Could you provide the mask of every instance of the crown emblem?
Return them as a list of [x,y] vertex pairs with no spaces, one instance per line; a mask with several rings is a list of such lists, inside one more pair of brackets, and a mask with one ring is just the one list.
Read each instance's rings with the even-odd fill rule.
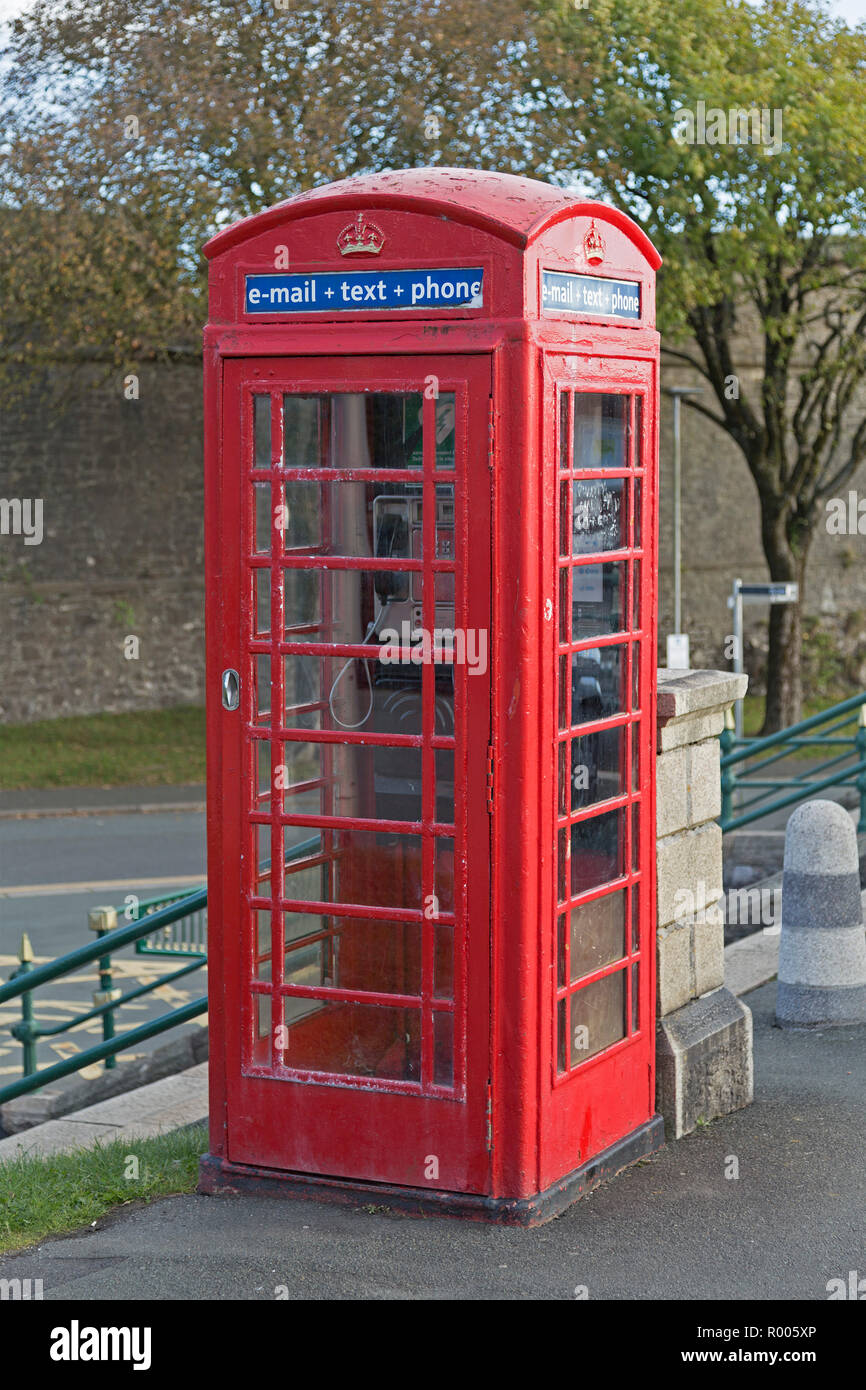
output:
[[378,255],[382,250],[385,240],[384,234],[376,224],[365,220],[363,213],[359,211],[354,223],[347,226],[337,236],[337,245],[342,255],[365,253]]
[[597,229],[593,218],[590,227],[584,237],[584,249],[587,262],[596,263],[603,261],[605,254],[605,245],[603,237]]

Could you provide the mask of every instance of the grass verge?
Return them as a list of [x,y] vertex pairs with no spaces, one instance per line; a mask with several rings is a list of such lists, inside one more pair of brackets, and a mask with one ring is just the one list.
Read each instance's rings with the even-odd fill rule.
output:
[[60,787],[90,787],[179,785],[201,783],[205,781],[205,710],[199,707],[177,707],[164,710],[68,717],[22,725],[0,725],[0,790]]
[[148,1139],[111,1141],[87,1149],[45,1157],[24,1156],[0,1164],[0,1251],[8,1252],[33,1244],[46,1237],[66,1234],[87,1226],[118,1207],[167,1195],[194,1191],[197,1182],[198,1158],[207,1150],[207,1128],[203,1123]]

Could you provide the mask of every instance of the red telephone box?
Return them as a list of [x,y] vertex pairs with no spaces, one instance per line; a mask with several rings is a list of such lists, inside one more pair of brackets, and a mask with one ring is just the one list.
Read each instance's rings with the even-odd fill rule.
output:
[[655,249],[626,215],[531,180],[470,170],[417,170],[357,178],[311,191],[228,228],[210,241],[210,321],[205,332],[211,1084],[211,1153],[202,1163],[203,1191],[252,1183],[309,1193],[528,1224],[554,1214],[589,1185],[661,1143],[661,1120],[654,1114],[654,698],[656,651],[658,336],[654,327]]

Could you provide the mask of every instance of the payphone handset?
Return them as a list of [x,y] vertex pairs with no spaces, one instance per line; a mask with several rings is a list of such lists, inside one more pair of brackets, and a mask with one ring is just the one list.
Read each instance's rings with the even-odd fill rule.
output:
[[[401,634],[408,634],[410,646],[423,641],[422,575],[418,572],[380,571],[375,574],[374,596],[375,608],[361,645],[367,645],[386,625]],[[420,559],[422,553],[423,499],[413,495],[381,494],[373,499],[374,554],[377,558],[400,559]],[[449,487],[441,489],[436,501],[435,554],[438,559],[452,559],[454,555],[454,504],[453,493]],[[454,628],[454,573],[442,573],[438,577],[435,611],[435,626],[448,640]],[[367,658],[363,660],[369,695],[367,711],[359,721],[347,724],[335,711],[334,700],[338,687],[353,662],[351,657],[341,668],[330,689],[328,703],[332,718],[341,728],[356,729],[367,723],[373,711],[373,687]]]
[[[420,560],[422,552],[423,502],[421,496],[382,494],[373,499],[374,554],[379,558],[402,558]],[[377,573],[375,587],[377,618],[383,605],[390,604],[389,623],[403,633],[403,621],[408,622],[411,642],[421,641],[422,613],[421,573],[416,571],[408,575]],[[436,496],[435,559],[454,559],[454,499],[450,488],[442,488]],[[436,627],[450,632],[454,625],[454,574],[439,574],[435,608]]]

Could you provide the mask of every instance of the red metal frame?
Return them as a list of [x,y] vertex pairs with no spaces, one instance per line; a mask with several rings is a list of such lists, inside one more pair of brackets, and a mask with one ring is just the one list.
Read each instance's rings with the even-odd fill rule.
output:
[[[608,1169],[654,1136],[654,706],[656,618],[658,336],[653,326],[656,253],[638,228],[621,214],[531,181],[457,171],[407,171],[319,189],[227,230],[211,242],[211,316],[205,337],[210,921],[212,1011],[211,1172],[322,1174],[322,1182],[386,1183],[392,1190],[476,1194],[460,1210],[537,1211],[538,1196],[591,1164]],[[283,709],[283,657],[322,655],[309,630],[280,643],[252,632],[254,570],[270,570],[271,633],[283,632],[281,573],[321,567],[321,553],[284,553],[282,532],[272,527],[270,555],[254,551],[252,484],[271,486],[273,508],[285,480],[334,481],[334,468],[283,468],[281,396],[285,393],[420,392],[430,374],[458,398],[457,625],[488,628],[490,661],[486,677],[462,678],[466,735],[455,768],[457,796],[455,928],[467,941],[464,984],[456,967],[455,1017],[465,1001],[465,1034],[458,1028],[454,1087],[435,1085],[431,1071],[433,1020],[444,1007],[430,995],[434,931],[410,904],[339,903],[358,922],[418,923],[422,936],[421,993],[388,994],[388,1003],[422,1010],[421,1076],[406,1081],[287,1067],[274,1033],[269,1057],[250,1053],[254,996],[358,1000],[358,990],[282,983],[283,950],[274,952],[275,978],[251,980],[254,854],[250,826],[270,824],[272,863],[278,866],[278,908],[333,915],[333,903],[283,893],[284,830],[324,837],[302,863],[304,870],[340,860],[339,826],[373,832],[376,818],[291,811],[269,818],[258,807],[252,752],[259,743],[309,742],[309,730],[268,727],[252,708],[255,658],[269,659],[273,706]],[[632,784],[633,739],[626,738],[625,790],[601,808],[639,806],[640,854],[632,862],[627,819],[625,893],[640,892],[639,935],[620,955],[563,986],[557,976],[557,831],[596,814],[599,806],[558,814],[559,750],[572,736],[557,727],[559,659],[575,646],[560,640],[560,572],[567,609],[575,562],[622,564],[629,622],[639,587],[642,625],[628,636],[639,653],[639,701],[581,724],[582,736],[618,726],[639,729],[640,775]],[[642,477],[642,549],[629,542],[601,559],[560,556],[560,483],[575,484],[559,467],[560,401],[575,392],[625,395],[634,427],[636,399],[642,400],[640,447],[622,473]],[[244,275],[271,271],[287,247],[291,272],[483,266],[484,307],[252,319],[243,310]],[[557,1005],[582,987],[625,971],[626,1036],[574,1066],[558,1067]],[[421,834],[423,884],[432,884],[434,845],[451,838],[438,822],[430,772],[436,749],[448,745],[435,731],[435,682],[425,666],[421,731],[410,736],[319,729],[314,738],[337,757],[336,744],[418,747],[426,775],[421,820],[390,822],[393,834]],[[633,323],[539,310],[544,269],[631,281],[640,286],[641,317]],[[424,560],[328,556],[329,568],[449,573],[452,562],[434,556],[434,488],[448,476],[433,468],[432,401],[426,401],[422,478]],[[382,254],[343,264],[335,238],[363,210],[385,235]],[[252,394],[271,394],[272,468],[253,470]],[[219,673],[228,666],[242,671],[245,704],[240,714],[220,708]],[[326,762],[299,790],[322,794],[331,772]],[[590,230],[603,232],[601,264],[583,253]],[[330,648],[341,663],[370,649],[344,642]],[[632,1024],[633,966],[640,967],[637,1027]],[[432,588],[424,584],[424,627],[433,627]],[[344,481],[374,482],[376,471],[354,468]],[[596,885],[581,898],[587,904],[607,891]],[[616,644],[611,632],[582,647]],[[318,697],[293,713],[316,714]]]

